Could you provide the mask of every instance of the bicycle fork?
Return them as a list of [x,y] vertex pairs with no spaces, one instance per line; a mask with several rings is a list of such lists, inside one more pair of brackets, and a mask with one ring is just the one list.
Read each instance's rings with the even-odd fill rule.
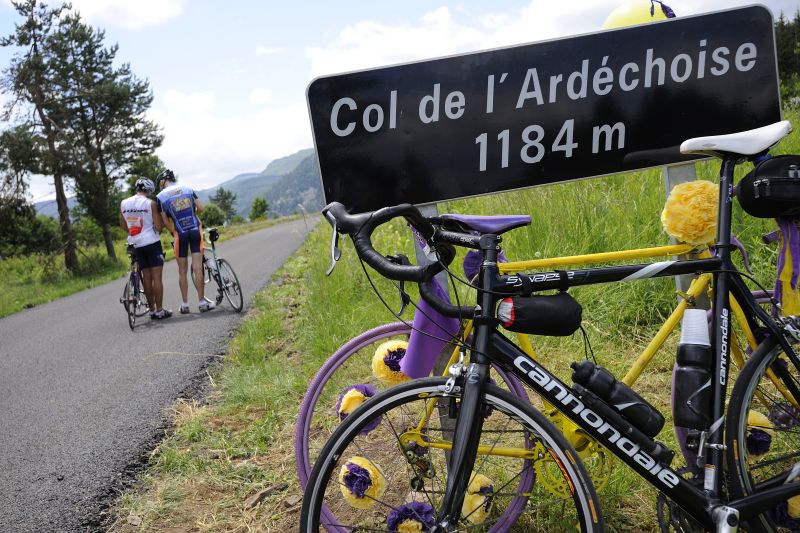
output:
[[484,420],[483,411],[480,407],[484,386],[488,383],[489,365],[482,362],[470,364],[463,379],[463,392],[459,408],[452,442],[453,446],[448,467],[448,477],[436,526],[430,531],[447,532],[457,527],[463,503],[475,463]]

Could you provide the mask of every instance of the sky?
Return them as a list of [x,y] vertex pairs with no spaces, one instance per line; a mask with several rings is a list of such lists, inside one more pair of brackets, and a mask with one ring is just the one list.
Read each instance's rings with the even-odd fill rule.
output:
[[[135,75],[148,79],[154,98],[148,117],[161,126],[166,139],[156,153],[183,181],[198,189],[210,188],[241,173],[262,171],[271,160],[314,146],[305,98],[306,86],[319,76],[539,41],[600,30],[608,14],[626,0],[460,0],[386,2],[357,0],[280,2],[263,0],[75,0],[71,2],[89,24],[106,31],[106,44],[118,44],[117,60],[129,63]],[[755,3],[741,0],[666,0],[679,17]],[[20,20],[9,0],[0,0],[0,35],[9,35]],[[53,197],[52,179],[36,176],[31,183],[29,195],[34,202]],[[776,18],[782,12],[791,17],[800,7],[800,0],[762,0]],[[0,48],[0,69],[6,66],[12,50]]]

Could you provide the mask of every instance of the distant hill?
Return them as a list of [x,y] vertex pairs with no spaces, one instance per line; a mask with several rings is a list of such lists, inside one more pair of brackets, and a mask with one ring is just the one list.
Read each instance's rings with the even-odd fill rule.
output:
[[[212,188],[196,191],[199,198],[204,202],[208,202],[210,197],[221,187],[236,193],[237,199],[235,206],[238,214],[247,218],[253,199],[260,196],[267,199],[271,213],[286,215],[298,212],[298,205],[302,205],[309,212],[320,210],[323,204],[320,175],[314,149],[304,149],[285,157],[274,160],[261,172],[247,173],[240,174]],[[35,203],[36,213],[58,218],[57,206],[54,200]],[[69,198],[68,204],[71,211],[78,203],[75,198]]]
[[296,212],[300,203],[307,211],[316,210],[322,207],[322,195],[320,178],[314,149],[304,149],[285,157],[274,160],[260,173],[248,173],[239,175],[212,188],[197,191],[198,197],[205,202],[221,187],[237,195],[236,208],[237,214],[247,218],[253,200],[257,197],[266,197],[272,214],[287,215]]
[[266,194],[267,200],[271,211],[281,215],[286,215],[297,212],[299,203],[308,212],[313,212],[321,210],[323,206],[323,197],[321,187],[321,180],[316,156],[313,152],[302,160],[294,169],[279,179]]
[[[55,198],[54,199],[33,203],[37,214],[48,216],[55,219],[59,218],[57,204]],[[77,200],[74,196],[67,199],[67,203],[70,213],[77,205]]]

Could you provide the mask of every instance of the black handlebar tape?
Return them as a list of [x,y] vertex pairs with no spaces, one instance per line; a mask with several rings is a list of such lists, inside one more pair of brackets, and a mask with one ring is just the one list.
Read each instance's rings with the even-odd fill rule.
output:
[[[349,214],[341,203],[332,202],[321,211],[327,219],[331,216],[335,219],[338,231],[351,237],[359,257],[386,278],[400,281],[421,282],[428,280],[444,268],[439,262],[423,266],[399,265],[388,260],[381,254],[375,250],[371,242],[371,235],[376,227],[394,218],[402,216],[428,241],[434,235],[435,230],[431,223],[412,204],[405,204],[383,208],[374,212],[355,215]],[[441,261],[448,265],[453,259],[456,253],[452,246],[446,245],[437,250]]]
[[421,298],[426,302],[434,309],[443,315],[448,317],[459,318],[472,318],[476,310],[476,306],[457,306],[444,301],[438,298],[430,287],[430,281],[419,283],[419,289]]

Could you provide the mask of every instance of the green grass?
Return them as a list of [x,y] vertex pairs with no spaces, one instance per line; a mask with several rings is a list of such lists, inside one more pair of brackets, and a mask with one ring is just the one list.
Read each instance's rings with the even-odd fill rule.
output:
[[[63,255],[59,254],[49,255],[37,254],[4,258],[0,263],[0,293],[3,297],[0,301],[0,318],[37,305],[115,280],[127,271],[129,263],[125,252],[126,248],[124,240],[115,241],[115,250],[118,261],[112,260],[107,254],[104,246],[96,246],[80,249],[78,254],[79,268],[73,274],[64,267]],[[250,223],[239,224],[220,229],[220,242],[253,231],[259,230],[283,221],[292,220],[297,217],[263,220]],[[167,260],[175,258],[170,246],[171,239],[170,235],[162,234],[162,242]]]
[[[293,426],[305,387],[328,355],[350,338],[369,328],[395,319],[375,297],[350,244],[342,239],[343,257],[330,279],[324,276],[329,260],[330,228],[321,224],[256,299],[228,352],[223,368],[213,375],[215,390],[207,404],[181,402],[176,409],[175,428],[153,454],[150,466],[142,477],[142,488],[123,494],[116,507],[116,530],[162,531],[294,530],[299,519],[297,497],[301,494],[295,477],[292,438]],[[659,225],[664,196],[661,170],[650,170],[631,174],[563,184],[442,204],[439,212],[486,214],[531,214],[532,225],[506,234],[503,245],[510,260],[567,255],[668,244],[668,238]],[[599,363],[621,377],[675,305],[674,280],[666,279],[578,288],[571,291],[584,307],[584,323]],[[609,531],[655,531],[654,491],[629,470],[618,464],[601,498]],[[753,219],[736,210],[733,230],[747,248],[758,279],[768,286],[773,283],[776,249],[762,244],[759,235],[775,228],[774,221]],[[677,339],[671,337],[634,387],[670,420],[668,390]],[[583,358],[584,342],[576,335],[565,339],[537,338],[535,344],[548,367],[567,379],[569,362]],[[414,257],[407,229],[399,221],[381,229],[375,239],[376,248],[385,253],[402,252]],[[245,504],[246,497],[275,484],[287,484],[252,509]],[[397,291],[373,272],[371,277],[392,306],[398,307]],[[714,161],[698,164],[699,178],[714,180],[719,168]],[[797,134],[780,145],[776,153],[800,153]],[[658,438],[677,450],[668,428]],[[786,114],[797,124],[799,116],[794,112]]]

